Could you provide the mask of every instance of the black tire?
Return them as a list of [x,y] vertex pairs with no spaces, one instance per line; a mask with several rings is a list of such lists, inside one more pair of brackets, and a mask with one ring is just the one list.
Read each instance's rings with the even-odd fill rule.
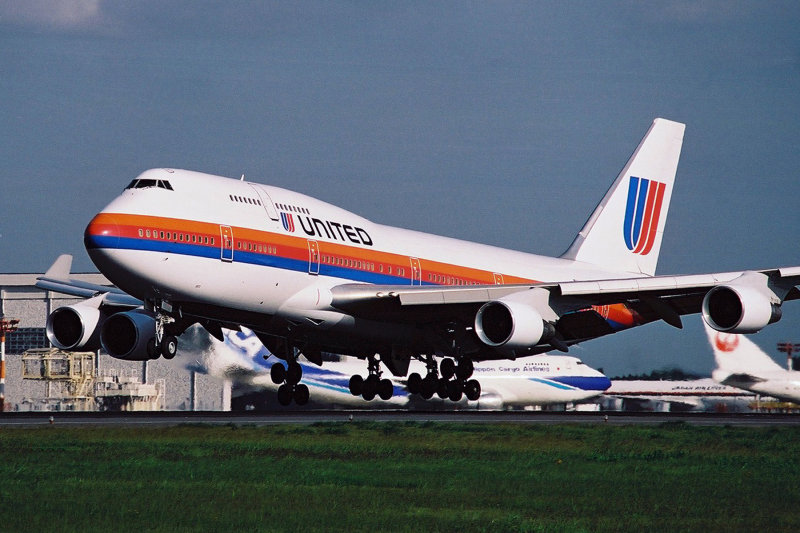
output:
[[276,363],[271,366],[270,372],[271,378],[274,384],[280,385],[286,381],[286,367],[281,363]]
[[367,401],[372,401],[375,397],[377,393],[379,379],[375,376],[371,374],[364,382],[363,386],[362,395],[363,399]]
[[456,402],[460,401],[463,396],[464,387],[464,383],[459,380],[453,380],[448,382],[448,396],[451,401]]
[[407,389],[410,394],[420,394],[422,385],[422,377],[416,372],[409,375],[407,382]]
[[461,359],[456,369],[456,375],[460,380],[465,381],[469,379],[472,375],[474,371],[474,367],[473,363],[471,359]]
[[390,379],[383,379],[379,381],[378,390],[378,395],[382,400],[387,401],[391,399],[393,395],[393,385]]
[[294,400],[298,406],[302,406],[307,404],[309,400],[310,395],[308,387],[304,384],[300,384],[296,386],[293,394]]
[[464,391],[466,395],[469,400],[474,401],[478,400],[481,394],[481,388],[480,383],[476,380],[473,379],[466,382],[464,386]]
[[288,383],[296,384],[300,382],[302,378],[302,367],[295,361],[291,361],[288,366],[286,379]]
[[432,375],[427,375],[422,381],[420,394],[424,399],[428,400],[432,398],[436,391],[438,383],[438,379]]
[[446,399],[448,396],[448,380],[444,379],[445,378],[440,378],[437,383],[436,394],[442,399]]
[[441,377],[447,380],[451,379],[454,376],[456,368],[455,362],[450,358],[446,358],[441,361],[440,366],[440,373]]
[[287,406],[291,403],[292,397],[292,389],[288,384],[283,384],[278,388],[277,397],[279,403],[283,406]]
[[361,375],[352,375],[349,381],[349,387],[350,393],[354,396],[359,396],[362,394],[364,381]]
[[162,339],[160,346],[160,351],[164,358],[169,360],[174,358],[177,353],[178,347],[178,342],[177,338],[173,335],[165,335]]

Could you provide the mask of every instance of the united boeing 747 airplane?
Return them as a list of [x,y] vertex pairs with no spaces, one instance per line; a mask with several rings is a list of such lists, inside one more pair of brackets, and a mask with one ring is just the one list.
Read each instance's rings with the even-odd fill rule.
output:
[[694,275],[664,276],[655,273],[684,134],[684,124],[657,118],[567,251],[561,257],[546,257],[382,225],[307,195],[276,187],[185,170],[163,168],[145,171],[87,224],[84,244],[94,264],[118,289],[81,284],[69,279],[70,258],[62,256],[37,283],[42,288],[88,297],[84,302],[57,309],[48,318],[47,331],[52,344],[65,350],[103,348],[112,357],[137,360],[175,356],[179,334],[197,322],[220,340],[225,329],[251,328],[270,351],[288,363],[273,365],[273,379],[281,384],[280,402],[304,404],[309,394],[297,356],[322,364],[321,351],[348,354],[366,360],[366,379],[355,373],[348,385],[354,396],[390,398],[393,393],[391,380],[381,377],[385,369],[395,376],[407,376],[411,359],[424,362],[426,373],[408,384],[427,396],[441,387],[475,401],[481,394],[481,384],[473,375],[475,361],[516,358],[554,350],[567,351],[571,345],[658,320],[681,328],[681,315],[700,312],[715,331],[752,333],[779,319],[784,300],[797,298],[800,267]]

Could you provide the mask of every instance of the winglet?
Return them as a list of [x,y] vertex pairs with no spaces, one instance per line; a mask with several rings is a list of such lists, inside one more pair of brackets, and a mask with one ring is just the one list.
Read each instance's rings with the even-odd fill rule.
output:
[[592,264],[609,271],[634,273],[652,276],[655,272],[683,140],[685,125],[657,117],[652,125],[608,191],[587,221],[567,251],[561,257]]
[[69,279],[70,275],[73,256],[68,254],[61,254],[45,273],[43,277],[54,279],[65,280]]

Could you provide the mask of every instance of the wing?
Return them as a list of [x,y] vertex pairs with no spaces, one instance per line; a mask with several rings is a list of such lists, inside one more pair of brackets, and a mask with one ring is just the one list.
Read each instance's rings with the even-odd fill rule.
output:
[[[474,325],[475,332],[483,343],[496,348],[508,345],[506,352],[540,353],[552,348],[563,349],[569,345],[661,319],[678,328],[682,327],[680,316],[700,312],[717,331],[754,332],[779,318],[782,301],[800,298],[800,293],[795,286],[800,282],[800,267],[780,269],[683,276],[661,276],[514,285],[459,286],[453,287],[429,286],[385,286],[358,284],[346,284],[332,288],[332,306],[354,316],[380,320],[424,324],[437,324],[441,327],[456,324]],[[543,332],[535,322],[538,317],[546,324]]]
[[65,254],[58,257],[51,267],[47,270],[43,276],[38,277],[35,285],[39,288],[83,298],[95,298],[102,295],[102,304],[122,309],[142,306],[142,301],[111,285],[104,285],[94,284],[71,278],[71,272],[72,256]]

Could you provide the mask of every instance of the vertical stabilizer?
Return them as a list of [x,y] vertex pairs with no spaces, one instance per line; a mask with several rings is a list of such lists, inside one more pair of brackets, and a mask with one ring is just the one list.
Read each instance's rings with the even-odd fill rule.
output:
[[745,335],[719,332],[710,327],[703,321],[709,342],[714,352],[716,364],[716,368],[714,372],[715,380],[720,374],[725,376],[743,374],[755,376],[769,372],[785,370]]
[[682,145],[685,125],[657,117],[652,125],[604,197],[562,258],[594,264],[606,270],[654,276]]

